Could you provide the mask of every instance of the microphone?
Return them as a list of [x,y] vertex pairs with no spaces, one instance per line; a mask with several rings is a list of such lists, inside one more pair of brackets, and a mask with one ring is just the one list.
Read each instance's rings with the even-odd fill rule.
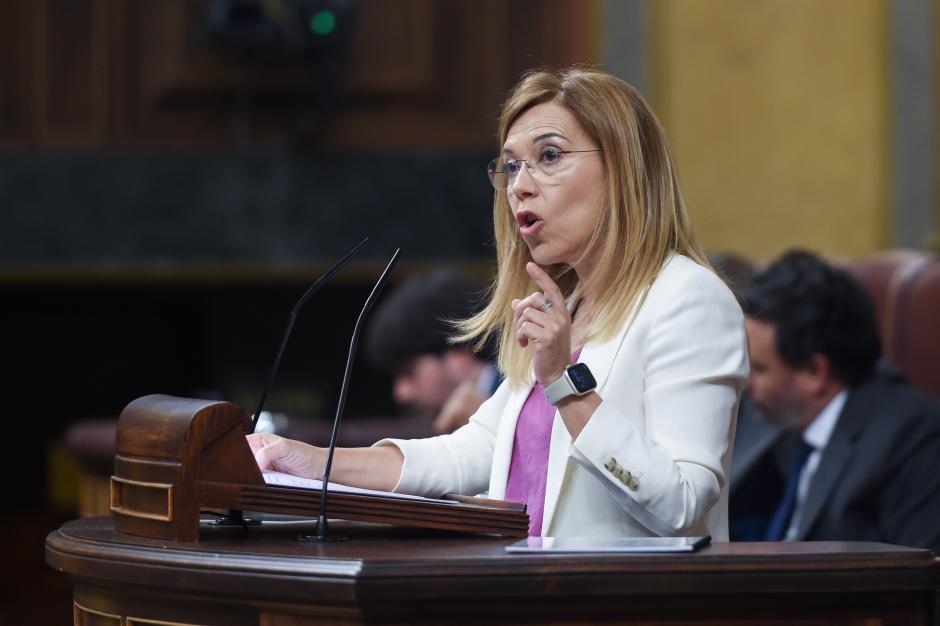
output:
[[397,262],[401,250],[399,247],[392,256],[365,303],[355,325],[351,339],[345,370],[330,440],[327,459],[322,480],[320,507],[317,523],[317,534],[313,536],[302,535],[298,539],[302,540],[323,541],[343,541],[345,537],[328,537],[328,531],[326,515],[327,491],[332,462],[348,390],[350,375],[363,320],[367,316],[385,285],[392,270]]
[[278,350],[266,385],[261,396],[257,409],[253,417],[249,434],[254,433],[271,387],[275,378],[288,340],[299,312],[302,307],[309,298],[338,271],[348,263],[350,259],[368,243],[370,238],[366,237],[360,242],[310,286],[294,306],[289,318],[284,335]]

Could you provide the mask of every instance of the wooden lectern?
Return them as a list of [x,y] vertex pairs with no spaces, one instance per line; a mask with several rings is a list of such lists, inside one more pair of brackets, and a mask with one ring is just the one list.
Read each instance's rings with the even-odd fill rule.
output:
[[[253,527],[246,532],[223,526],[199,526],[200,508],[213,507],[315,516],[319,508],[319,492],[266,485],[244,438],[249,417],[235,404],[149,395],[131,403],[120,416],[112,491],[112,517],[71,521],[46,538],[46,561],[73,580],[73,625],[288,626],[438,624],[644,624],[695,625],[756,624],[922,625],[940,624],[940,561],[928,550],[864,543],[715,543],[694,554],[518,555],[504,551],[513,540],[494,533],[525,535],[525,512],[484,501],[426,506],[393,498],[331,493],[328,506],[331,517],[396,523],[397,527],[343,521],[337,525],[354,541],[331,543],[297,542],[295,534],[313,530],[308,520]],[[403,526],[485,531],[489,536],[427,531]]]
[[[111,478],[111,509],[116,529],[127,534],[184,542],[196,542],[199,538],[200,511],[204,509],[245,510],[312,517],[318,516],[321,492],[307,489],[266,485],[245,438],[252,422],[242,408],[229,402],[199,400],[152,394],[133,401],[122,412],[117,425],[114,474]],[[331,518],[522,537],[528,533],[528,517],[523,504],[447,495],[446,502],[419,501],[373,495],[329,492],[326,513]]]

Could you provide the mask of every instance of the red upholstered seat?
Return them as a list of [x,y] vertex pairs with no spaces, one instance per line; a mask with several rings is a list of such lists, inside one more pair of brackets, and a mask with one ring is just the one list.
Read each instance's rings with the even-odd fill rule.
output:
[[890,250],[852,261],[839,263],[854,275],[866,289],[873,302],[883,344],[884,358],[894,363],[894,349],[893,340],[895,331],[896,303],[898,292],[906,276],[927,257],[924,253],[908,250]]
[[853,274],[864,286],[873,300],[883,345],[883,357],[901,370],[910,382],[940,399],[940,326],[940,256],[912,250],[891,250],[841,264]]
[[927,391],[936,397],[940,397],[940,256],[933,255],[925,258],[917,267],[911,268],[910,275],[903,280],[897,298],[893,344],[893,360],[905,373],[912,383]]

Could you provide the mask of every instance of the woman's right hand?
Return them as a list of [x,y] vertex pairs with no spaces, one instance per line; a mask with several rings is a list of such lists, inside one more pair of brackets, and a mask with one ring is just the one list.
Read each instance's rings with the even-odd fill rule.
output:
[[321,479],[326,460],[326,450],[298,441],[289,439],[270,433],[256,433],[245,436],[248,442],[259,468],[263,470],[269,469],[293,475],[314,479]]

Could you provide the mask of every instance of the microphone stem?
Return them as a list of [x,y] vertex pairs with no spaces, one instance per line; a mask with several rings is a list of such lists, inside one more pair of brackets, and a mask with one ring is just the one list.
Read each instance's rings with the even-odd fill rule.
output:
[[279,367],[287,342],[287,340],[291,333],[296,319],[296,309],[290,315],[284,336],[280,345],[265,388],[264,389],[257,408],[252,419],[251,434],[255,431],[269,392]]
[[317,528],[317,538],[321,540],[325,539],[327,534],[327,527],[326,508],[328,484],[339,431],[343,415],[350,380],[350,376],[359,338],[362,322],[369,312],[378,296],[381,292],[397,260],[401,250],[396,250],[366,301],[354,327],[350,345],[330,440],[329,448],[323,476]]
[[347,264],[352,257],[368,243],[370,238],[366,237],[308,288],[295,305],[289,317],[288,323],[280,345],[266,385],[262,393],[257,409],[254,414],[249,434],[254,433],[271,387],[278,371],[279,365],[295,322],[301,308],[310,297],[338,271]]

